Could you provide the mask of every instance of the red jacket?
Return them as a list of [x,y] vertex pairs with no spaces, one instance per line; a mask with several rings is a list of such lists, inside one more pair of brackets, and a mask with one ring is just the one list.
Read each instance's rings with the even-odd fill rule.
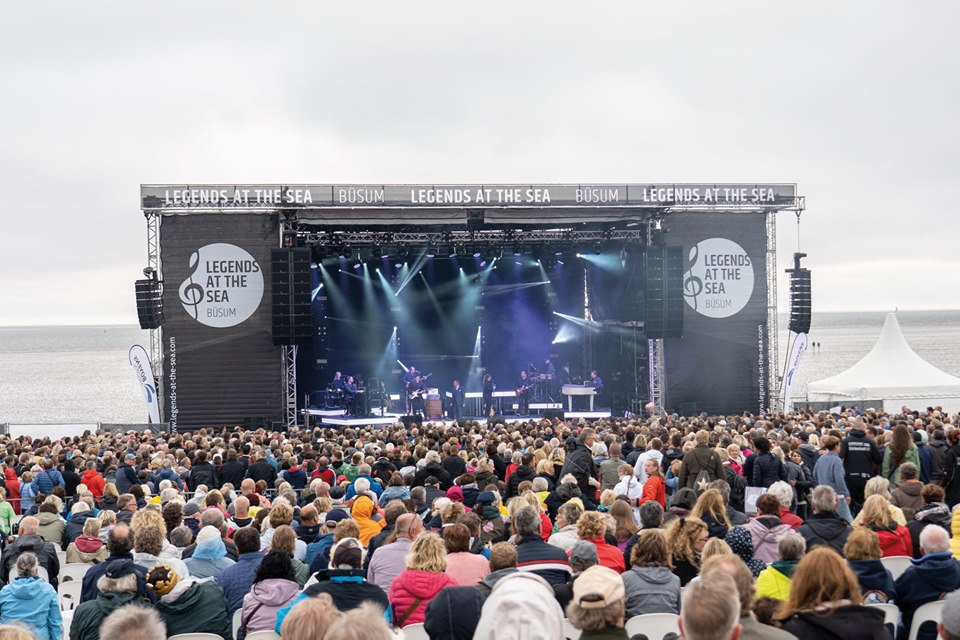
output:
[[903,556],[912,557],[913,551],[912,540],[908,529],[902,525],[894,524],[897,529],[885,529],[877,527],[870,528],[878,534],[881,550],[881,557],[898,556]]
[[649,476],[643,486],[641,495],[638,501],[638,505],[652,500],[658,502],[663,507],[665,507],[665,480],[660,475],[655,476]]
[[790,526],[793,531],[797,531],[804,523],[804,520],[786,509],[781,508],[780,517],[781,522]]
[[594,544],[597,549],[598,555],[598,564],[614,570],[619,574],[624,573],[626,569],[623,552],[618,547],[608,544],[603,537],[598,537],[589,541]]
[[4,477],[7,490],[7,499],[18,516],[21,512],[20,508],[21,488],[20,481],[12,467],[9,467],[4,470]]
[[[393,620],[399,627],[424,622],[425,610],[427,606],[443,588],[450,586],[459,586],[456,580],[446,573],[436,573],[418,570],[404,569],[392,582],[389,591],[388,597],[393,610]],[[400,620],[418,598],[422,600],[401,625]]]
[[99,501],[102,497],[105,484],[103,477],[94,469],[86,469],[81,476],[81,483],[85,484],[94,496],[95,500]]

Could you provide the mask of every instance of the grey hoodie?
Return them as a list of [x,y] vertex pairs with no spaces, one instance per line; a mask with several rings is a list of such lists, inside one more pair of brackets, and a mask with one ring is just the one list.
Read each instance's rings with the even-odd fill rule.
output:
[[485,598],[489,595],[498,581],[504,577],[519,570],[515,567],[508,567],[487,574],[475,588],[480,591],[481,595]]
[[665,566],[661,565],[641,565],[634,566],[622,575],[627,599],[626,608],[626,614],[627,618],[637,615],[651,613],[665,613],[680,614],[680,598],[681,586],[680,579]]

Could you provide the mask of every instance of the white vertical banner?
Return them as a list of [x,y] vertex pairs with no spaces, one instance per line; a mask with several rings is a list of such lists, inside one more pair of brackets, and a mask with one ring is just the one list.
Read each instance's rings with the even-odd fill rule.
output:
[[792,409],[792,389],[801,358],[807,347],[807,333],[796,334],[796,336],[791,346],[786,365],[786,371],[784,379],[784,391],[783,412],[790,412]]
[[129,352],[129,361],[134,370],[137,379],[144,391],[146,401],[148,408],[148,419],[150,423],[159,424],[161,421],[156,386],[148,354],[142,346],[134,345]]

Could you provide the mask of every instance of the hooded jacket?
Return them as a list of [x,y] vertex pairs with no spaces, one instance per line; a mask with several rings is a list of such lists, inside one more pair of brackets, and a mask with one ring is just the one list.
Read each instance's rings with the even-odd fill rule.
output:
[[884,625],[884,614],[879,609],[858,605],[846,604],[829,611],[802,611],[783,623],[783,629],[793,634],[800,640],[889,640],[889,635]]
[[473,637],[474,640],[554,640],[564,637],[564,614],[559,605],[550,586],[541,577],[521,571],[502,578],[493,589],[484,606]]
[[17,515],[21,513],[21,505],[20,501],[21,495],[21,484],[15,470],[11,467],[7,467],[4,471],[4,477],[7,490],[7,498]]
[[525,481],[531,481],[536,477],[536,473],[534,469],[530,467],[520,465],[510,476],[507,488],[506,498],[511,498],[519,495],[519,485]]
[[887,528],[879,527],[875,526],[870,528],[878,535],[880,543],[882,557],[895,556],[912,556],[913,554],[911,537],[907,528],[901,525],[894,523],[891,527]]
[[110,555],[105,545],[98,537],[92,537],[81,535],[66,548],[66,559],[67,563],[77,563],[92,564],[103,562]]
[[32,627],[38,640],[62,640],[62,619],[56,590],[38,577],[21,577],[14,580],[0,591],[0,624],[24,623]]
[[923,500],[921,496],[921,491],[924,485],[920,482],[905,482],[891,492],[891,504],[901,509],[908,524],[913,518],[914,514],[923,506]]
[[386,524],[385,519],[375,520],[373,518],[376,510],[373,501],[367,495],[360,495],[353,504],[352,515],[358,524],[360,531],[359,540],[364,546],[368,545],[370,539],[382,531]]
[[168,637],[185,633],[209,633],[221,636],[225,640],[232,640],[231,622],[227,612],[226,605],[222,589],[212,580],[198,580],[191,578],[182,578],[171,592],[161,597],[156,606],[158,612],[166,625]]
[[102,476],[94,469],[86,469],[81,476],[81,483],[87,486],[93,495],[95,500],[98,501],[102,498],[104,488],[106,483]]
[[960,564],[953,557],[950,551],[928,554],[919,559],[912,560],[912,565],[895,581],[896,593],[896,602],[902,613],[904,626],[909,629],[915,612],[922,604],[941,599],[960,587]]
[[791,588],[792,577],[797,565],[797,561],[786,561],[778,560],[762,571],[756,581],[756,598],[767,597],[782,601],[789,600]]
[[665,613],[680,614],[680,596],[681,588],[680,579],[665,566],[659,565],[642,565],[634,567],[622,574],[627,601],[626,606],[626,614],[627,618],[637,615],[652,613]]
[[[425,618],[425,609],[443,588],[458,586],[455,580],[445,573],[439,573],[417,570],[405,569],[392,582],[389,592],[389,601],[393,610],[393,621],[398,626],[406,626],[410,624],[423,623]],[[417,605],[416,600],[421,600]]]
[[475,587],[450,587],[442,590],[431,602],[427,607],[425,613],[424,629],[432,640],[459,640],[467,638],[472,638],[481,616],[484,597]]
[[65,525],[64,534],[65,544],[71,543],[81,535],[87,519],[96,517],[92,511],[85,511],[79,513],[71,514],[71,518]]
[[851,525],[833,512],[815,513],[807,518],[806,522],[796,530],[805,539],[807,551],[817,546],[828,546],[843,556],[843,548],[849,535],[852,531]]
[[752,537],[749,531],[744,526],[738,526],[731,529],[727,534],[724,539],[731,548],[731,550],[741,558],[751,571],[752,575],[756,578],[763,570],[767,565],[754,557],[755,551],[753,544]]
[[267,579],[254,584],[249,593],[244,596],[242,610],[242,619],[245,625],[246,634],[256,631],[267,630],[273,630],[275,626],[278,612],[292,602],[299,594],[299,588],[296,582],[284,579]]
[[99,629],[103,621],[115,610],[130,603],[137,603],[146,604],[138,593],[100,593],[95,599],[83,602],[75,609],[70,628],[70,640],[99,640]]
[[923,506],[914,513],[913,519],[907,523],[907,527],[910,534],[913,547],[913,554],[916,559],[920,557],[920,549],[919,538],[920,534],[925,527],[929,525],[935,525],[940,526],[946,530],[949,534],[951,530],[951,512],[948,506],[941,502],[935,502]]
[[571,444],[572,448],[566,455],[561,471],[560,478],[569,473],[577,479],[577,483],[582,495],[592,500],[597,490],[588,482],[592,478],[597,478],[597,470],[591,451],[581,442],[575,440]]
[[777,560],[777,546],[779,537],[792,530],[790,526],[781,522],[779,518],[774,516],[760,516],[753,519],[743,527],[750,533],[754,549],[754,555],[756,559],[769,564]]
[[184,561],[192,577],[203,578],[209,577],[218,578],[224,569],[234,565],[234,561],[226,557],[226,548],[221,538],[210,538],[197,544],[192,556]]
[[711,481],[719,479],[725,479],[725,474],[720,457],[712,448],[702,444],[696,446],[684,455],[679,477],[680,487],[695,489],[697,477],[701,471],[706,471]]
[[857,576],[864,599],[864,604],[871,604],[894,603],[896,596],[894,581],[889,570],[885,568],[880,560],[861,560],[859,561],[847,561],[851,568]]
[[58,514],[46,512],[37,514],[37,519],[39,523],[38,534],[45,540],[61,548],[65,547],[64,541],[65,537],[65,525],[64,521]]

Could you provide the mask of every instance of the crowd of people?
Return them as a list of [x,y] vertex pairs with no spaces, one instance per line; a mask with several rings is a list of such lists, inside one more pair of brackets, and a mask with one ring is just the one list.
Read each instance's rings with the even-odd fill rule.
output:
[[[874,409],[814,414],[627,418],[569,423],[546,419],[507,424],[471,422],[366,428],[290,430],[201,429],[191,433],[90,433],[68,439],[0,438],[0,531],[3,535],[0,576],[0,636],[59,640],[67,627],[70,640],[157,640],[182,633],[210,633],[232,640],[269,629],[290,640],[389,638],[408,625],[421,625],[431,639],[564,638],[574,629],[583,638],[627,638],[626,620],[647,613],[676,614],[681,635],[695,639],[870,638],[906,637],[914,614],[925,603],[946,599],[942,620],[921,628],[921,637],[960,640],[960,419],[935,408],[915,412],[905,408],[895,416]],[[68,564],[86,564],[77,608],[63,613],[57,595],[63,553]],[[881,558],[907,555],[911,565],[894,579]],[[880,604],[895,604],[903,616],[897,625],[885,624]]]

